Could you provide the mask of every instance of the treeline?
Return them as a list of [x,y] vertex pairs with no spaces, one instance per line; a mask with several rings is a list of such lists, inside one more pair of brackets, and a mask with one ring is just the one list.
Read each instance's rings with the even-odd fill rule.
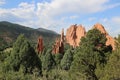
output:
[[112,47],[110,46],[106,46],[105,44],[107,39],[106,39],[105,35],[100,32],[99,30],[95,29],[91,30],[89,30],[86,36],[87,37],[82,38],[81,41],[80,46],[74,49],[68,45],[66,43],[65,46],[64,54],[59,53],[57,54],[53,54],[50,47],[46,47],[42,53],[37,53],[36,49],[31,46],[30,42],[26,39],[24,35],[20,35],[17,39],[15,43],[13,45],[12,49],[5,51],[0,52],[0,80],[120,80],[120,34],[116,40],[116,50],[112,51]]

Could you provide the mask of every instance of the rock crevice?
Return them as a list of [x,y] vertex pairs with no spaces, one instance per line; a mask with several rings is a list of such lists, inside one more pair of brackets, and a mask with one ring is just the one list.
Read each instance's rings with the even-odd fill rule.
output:
[[78,25],[71,25],[70,28],[67,29],[66,36],[66,43],[70,44],[74,49],[75,47],[79,46],[80,40],[81,38],[85,36],[86,32],[85,28],[81,25],[76,26]]

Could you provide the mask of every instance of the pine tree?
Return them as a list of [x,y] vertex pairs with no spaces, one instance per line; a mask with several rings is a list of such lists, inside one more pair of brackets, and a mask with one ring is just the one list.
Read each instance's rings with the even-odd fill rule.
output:
[[116,50],[114,51],[113,52],[110,56],[106,66],[105,67],[103,74],[104,74],[104,77],[99,80],[120,80],[120,34],[116,40]]
[[63,54],[59,53],[53,55],[54,57],[56,68],[60,68],[60,63],[63,57]]
[[97,65],[100,65],[106,63],[106,55],[105,53],[106,49],[105,51],[106,47],[105,44],[106,40],[105,36],[98,30],[96,29],[92,29],[94,30],[89,30],[86,36],[87,37],[82,38],[81,40],[80,47],[78,47],[77,52],[76,54],[75,52],[74,60],[71,67],[71,71],[76,72],[83,73],[81,74],[85,75],[87,80],[98,80],[97,75],[96,77],[95,71],[97,67]]
[[72,62],[73,60],[73,54],[71,50],[69,48],[65,53],[62,60],[61,61],[61,68],[65,70],[69,70]]
[[51,50],[47,50],[47,51],[43,58],[42,63],[42,69],[46,71],[48,71],[53,68],[53,67],[55,64],[55,62],[51,53]]
[[15,71],[19,71],[21,65],[22,66],[25,68],[25,73],[30,72],[31,73],[34,68],[38,68],[41,72],[41,62],[34,50],[33,47],[32,48],[29,42],[24,36],[25,35],[20,35],[17,39],[13,46],[13,49],[10,56],[8,60],[10,61],[8,61],[11,68]]

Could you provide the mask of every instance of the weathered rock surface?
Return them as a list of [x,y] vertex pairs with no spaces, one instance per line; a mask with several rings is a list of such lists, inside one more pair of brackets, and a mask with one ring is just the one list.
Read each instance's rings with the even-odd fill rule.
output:
[[72,46],[73,46],[74,49],[75,47],[79,46],[80,40],[81,38],[85,36],[86,32],[84,27],[81,26],[83,25],[77,25],[79,26],[75,25],[71,25],[70,28],[67,29],[66,36],[66,43],[68,43]]
[[56,40],[54,45],[53,46],[52,53],[56,54],[59,53],[64,53],[64,29],[62,29],[61,36],[60,40],[58,37]]
[[115,50],[115,39],[110,36],[104,28],[104,26],[98,23],[94,25],[93,28],[95,28],[99,30],[104,34],[105,34],[105,35],[107,39],[106,44],[107,46],[111,45],[113,50]]
[[42,53],[44,48],[43,42],[43,38],[41,37],[38,38],[37,49],[38,53]]
[[[67,29],[66,36],[66,43],[71,44],[69,45],[73,46],[74,49],[75,47],[79,46],[80,40],[80,39],[86,35],[86,32],[84,27],[81,26],[83,25],[77,25],[79,26],[75,25],[71,25],[70,28]],[[94,25],[93,28],[94,29],[95,28],[101,31],[106,37],[107,38],[106,45],[109,46],[111,45],[114,51],[115,49],[115,39],[110,36],[105,29],[104,26],[98,23]]]
[[100,31],[102,31],[100,32],[106,35],[108,35],[108,34],[103,25],[99,23],[96,24],[92,27],[95,28],[99,30]]

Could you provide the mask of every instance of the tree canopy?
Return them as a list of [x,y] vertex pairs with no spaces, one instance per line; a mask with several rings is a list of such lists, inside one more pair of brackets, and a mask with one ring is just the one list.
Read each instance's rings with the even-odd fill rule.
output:
[[96,77],[95,71],[97,67],[97,65],[101,65],[105,63],[106,61],[106,55],[104,51],[105,51],[106,47],[105,45],[106,39],[105,35],[100,32],[100,31],[96,29],[92,29],[91,31],[90,29],[86,35],[86,37],[83,37],[81,40],[80,45],[77,50],[77,52],[74,57],[74,60],[71,67],[71,70],[75,72],[79,72],[85,75],[87,80],[98,80],[97,75]]
[[13,49],[11,53],[10,57],[8,57],[7,61],[11,68],[15,71],[19,71],[20,67],[23,66],[25,70],[24,71],[25,73],[29,72],[33,72],[31,71],[35,68],[39,68],[37,69],[41,70],[41,62],[34,50],[33,47],[32,48],[29,42],[24,36],[25,35],[20,35],[17,39],[13,46]]

